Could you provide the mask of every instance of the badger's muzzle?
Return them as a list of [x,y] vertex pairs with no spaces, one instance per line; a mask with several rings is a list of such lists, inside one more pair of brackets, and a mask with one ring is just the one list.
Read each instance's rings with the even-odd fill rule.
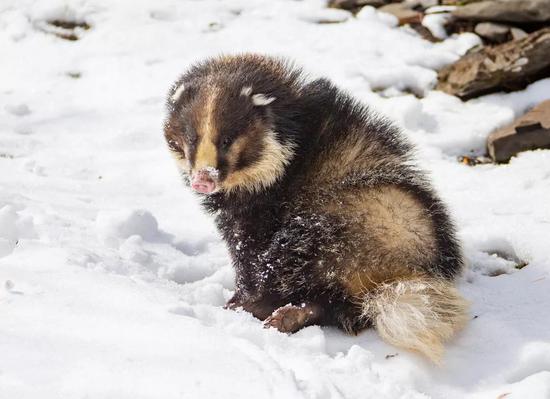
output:
[[192,189],[200,193],[205,194],[210,194],[216,191],[217,185],[217,180],[218,174],[217,170],[206,169],[202,169],[192,174],[191,185]]

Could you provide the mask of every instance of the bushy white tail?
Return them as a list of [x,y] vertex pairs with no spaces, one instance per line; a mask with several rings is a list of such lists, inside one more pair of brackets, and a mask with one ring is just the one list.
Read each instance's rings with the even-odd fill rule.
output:
[[443,343],[449,339],[468,322],[468,303],[460,294],[451,282],[433,278],[412,278],[407,280],[400,280],[390,283],[380,284],[375,290],[368,293],[364,299],[363,306],[363,314],[374,322],[375,327],[382,338],[387,342],[395,346],[420,352],[439,365],[444,351]]

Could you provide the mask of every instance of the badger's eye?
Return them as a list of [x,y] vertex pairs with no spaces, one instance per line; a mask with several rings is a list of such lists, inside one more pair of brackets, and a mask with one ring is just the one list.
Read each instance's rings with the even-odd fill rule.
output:
[[231,144],[231,139],[229,137],[225,137],[222,142],[222,145],[221,145],[224,150],[228,149]]
[[167,141],[169,149],[172,151],[179,151],[179,146],[175,139],[170,139]]

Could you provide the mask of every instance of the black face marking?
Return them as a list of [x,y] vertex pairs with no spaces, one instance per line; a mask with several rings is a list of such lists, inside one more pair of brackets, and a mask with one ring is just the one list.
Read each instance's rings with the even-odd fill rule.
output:
[[188,125],[184,127],[182,134],[183,138],[190,149],[195,148],[198,140],[198,136],[195,129],[190,125]]
[[228,163],[226,159],[223,155],[218,155],[218,169],[219,173],[218,177],[219,181],[223,181],[227,176],[229,172],[229,167]]
[[235,141],[234,140],[239,136],[246,133],[246,132],[254,121],[258,116],[252,108],[242,96],[233,98],[233,96],[226,96],[221,95],[218,100],[215,123],[219,131],[219,143],[222,147],[224,143]]
[[246,145],[240,152],[234,169],[243,169],[252,165],[260,159],[263,148],[263,142],[261,137],[257,132],[253,132]]

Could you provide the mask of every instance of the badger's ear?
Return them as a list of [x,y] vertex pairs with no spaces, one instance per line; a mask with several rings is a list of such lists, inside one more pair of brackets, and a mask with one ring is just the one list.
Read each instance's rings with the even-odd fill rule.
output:
[[252,87],[250,86],[247,86],[243,87],[240,93],[242,96],[249,97],[252,93]]
[[168,107],[175,107],[176,105],[183,106],[187,104],[195,97],[197,93],[199,88],[197,84],[193,81],[189,81],[185,82],[181,81],[174,84],[169,93],[168,100]]
[[184,92],[185,90],[185,85],[183,82],[178,86],[174,87],[173,92],[170,97],[170,99],[172,103],[176,103],[180,98]]
[[267,96],[268,95],[262,93],[256,94],[252,94],[253,89],[249,86],[244,86],[246,87],[243,87],[240,94],[246,97],[250,97],[252,102],[254,106],[265,106],[271,103],[276,99],[275,97]]
[[276,98],[274,97],[269,97],[264,94],[255,94],[251,96],[252,102],[255,106],[265,106],[273,102]]

